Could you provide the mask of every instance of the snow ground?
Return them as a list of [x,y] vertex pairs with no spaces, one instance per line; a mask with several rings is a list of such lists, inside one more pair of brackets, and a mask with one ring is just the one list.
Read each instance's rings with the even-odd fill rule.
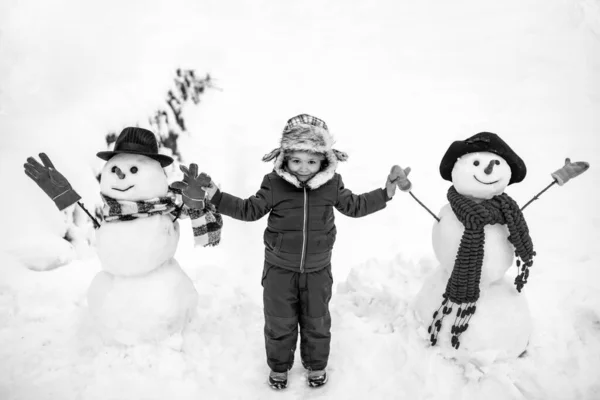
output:
[[308,389],[302,367],[296,364],[290,375],[290,386],[285,392],[275,393],[266,385],[262,333],[262,309],[259,285],[250,285],[260,277],[250,266],[240,265],[229,268],[206,262],[188,262],[186,270],[194,281],[200,294],[198,317],[186,336],[182,354],[160,344],[125,347],[104,345],[93,328],[86,310],[85,298],[87,286],[99,268],[97,260],[75,261],[66,266],[43,273],[28,270],[17,262],[6,259],[2,271],[2,327],[0,331],[3,381],[0,399],[108,399],[217,398],[221,399],[316,398],[360,398],[481,399],[594,399],[600,389],[596,373],[600,360],[600,343],[598,311],[599,297],[598,283],[586,284],[585,277],[596,274],[592,261],[580,263],[581,277],[564,285],[560,264],[544,265],[527,291],[535,321],[535,329],[526,357],[480,368],[472,364],[464,366],[443,358],[422,336],[411,310],[411,299],[424,275],[435,265],[432,260],[415,263],[398,255],[392,259],[374,258],[356,265],[345,280],[339,283],[332,303],[333,337],[330,371],[331,380],[322,390]]
[[[600,266],[597,167],[600,163],[600,41],[600,4],[595,0],[412,2],[237,2],[235,7],[217,2],[104,2],[93,5],[67,0],[52,3],[8,0],[0,5],[0,177],[6,188],[0,202],[5,212],[0,250],[0,399],[296,399],[300,398],[449,399],[600,399]],[[275,146],[285,119],[304,111],[324,118],[338,139],[337,147],[352,157],[339,170],[349,188],[359,193],[382,185],[391,164],[411,165],[415,194],[436,212],[444,203],[448,182],[442,181],[436,168],[450,142],[486,130],[500,134],[527,162],[528,178],[506,191],[522,205],[550,181],[549,174],[562,165],[564,157],[591,162],[591,170],[563,187],[553,187],[525,212],[538,254],[525,292],[536,324],[526,357],[485,367],[461,366],[443,358],[422,338],[410,305],[426,274],[436,267],[430,236],[432,220],[411,198],[398,193],[385,211],[357,220],[337,216],[338,234],[334,258],[333,336],[329,383],[321,390],[308,389],[300,365],[291,370],[290,388],[278,394],[266,386],[260,281],[264,220],[250,224],[226,219],[221,247],[213,249],[191,249],[191,239],[183,236],[176,257],[201,293],[197,316],[181,354],[160,346],[119,347],[103,345],[91,326],[85,300],[86,289],[99,268],[92,239],[73,248],[62,239],[67,220],[21,172],[25,158],[45,150],[90,206],[100,201],[94,175],[105,132],[144,121],[161,100],[174,69],[181,65],[214,74],[224,91],[211,91],[188,121],[192,137],[182,139],[186,160],[197,162],[227,190],[244,197],[254,193],[269,167],[259,159]]]

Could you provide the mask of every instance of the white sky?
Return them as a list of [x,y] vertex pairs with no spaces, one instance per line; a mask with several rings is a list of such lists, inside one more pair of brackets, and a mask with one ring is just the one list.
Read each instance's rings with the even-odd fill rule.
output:
[[[583,117],[582,127],[598,121],[579,108],[598,96],[598,42],[580,33],[587,28],[583,2],[567,1],[421,1],[335,1],[321,2],[267,1],[89,2],[67,1],[45,2],[31,1],[8,1],[2,23],[2,108],[5,116],[24,119],[34,106],[38,119],[64,113],[85,115],[89,129],[105,130],[107,125],[119,127],[126,121],[142,120],[161,98],[175,68],[180,65],[212,73],[226,91],[209,105],[215,120],[224,116],[255,134],[263,129],[278,131],[287,118],[299,112],[311,112],[323,116],[340,135],[351,128],[355,131],[386,127],[399,136],[430,133],[444,119],[448,137],[462,137],[481,127],[520,134],[530,128],[501,119],[529,106],[536,113],[573,115],[567,125]],[[532,97],[530,86],[544,86],[543,98]]]

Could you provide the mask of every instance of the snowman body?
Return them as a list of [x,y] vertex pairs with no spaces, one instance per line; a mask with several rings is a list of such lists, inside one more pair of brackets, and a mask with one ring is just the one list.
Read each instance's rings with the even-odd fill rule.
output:
[[[532,330],[532,321],[526,297],[522,293],[518,293],[513,282],[514,278],[508,272],[513,263],[515,250],[513,245],[508,241],[509,231],[505,225],[495,224],[484,226],[484,253],[481,272],[480,295],[476,303],[477,310],[470,320],[468,329],[461,334],[459,350],[452,347],[450,330],[455,318],[453,314],[446,316],[443,321],[436,345],[448,356],[472,361],[485,362],[501,359],[517,357],[525,350]],[[440,307],[442,297],[453,269],[463,233],[465,229],[452,210],[450,204],[446,204],[439,213],[439,221],[434,224],[432,232],[433,247],[439,265],[426,280],[415,300],[415,310],[426,329],[431,322],[433,313]],[[488,199],[503,192],[510,179],[510,170],[502,158],[493,153],[469,153],[457,161],[452,174],[454,186],[460,194],[470,196],[474,199]],[[496,171],[489,174],[481,171],[491,163]]]
[[157,268],[174,257],[179,239],[179,225],[177,221],[173,222],[174,217],[170,215],[155,215],[128,221],[115,221],[103,224],[96,232],[97,251],[103,270],[121,276],[131,276],[142,275]]
[[[124,221],[104,222],[97,232],[97,250],[102,269],[94,278],[88,290],[88,303],[90,311],[104,337],[126,345],[167,340],[180,341],[180,336],[192,317],[197,303],[197,294],[193,283],[173,257],[179,240],[179,225],[171,214],[158,214]],[[103,168],[101,178],[101,193],[117,200],[135,201],[146,200],[167,195],[168,188],[167,178],[158,162],[142,155],[118,154],[110,159]]]

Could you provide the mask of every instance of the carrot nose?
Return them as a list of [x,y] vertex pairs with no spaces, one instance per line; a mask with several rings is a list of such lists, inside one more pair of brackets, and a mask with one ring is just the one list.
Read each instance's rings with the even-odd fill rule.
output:
[[484,170],[484,172],[488,175],[492,173],[495,162],[494,160],[491,160],[488,165]]
[[115,172],[119,178],[119,179],[123,179],[125,178],[125,174],[117,167],[115,167]]

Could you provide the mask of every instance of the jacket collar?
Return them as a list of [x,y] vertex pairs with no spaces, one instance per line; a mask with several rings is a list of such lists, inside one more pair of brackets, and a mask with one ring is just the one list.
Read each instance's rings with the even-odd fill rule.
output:
[[304,182],[299,181],[297,177],[285,170],[285,166],[283,164],[284,154],[282,151],[277,157],[274,164],[274,169],[275,173],[288,182],[298,188],[305,186],[312,190],[314,190],[320,187],[332,179],[336,171],[338,160],[333,151],[328,151],[326,154],[329,164],[326,169],[320,171],[308,181]]

